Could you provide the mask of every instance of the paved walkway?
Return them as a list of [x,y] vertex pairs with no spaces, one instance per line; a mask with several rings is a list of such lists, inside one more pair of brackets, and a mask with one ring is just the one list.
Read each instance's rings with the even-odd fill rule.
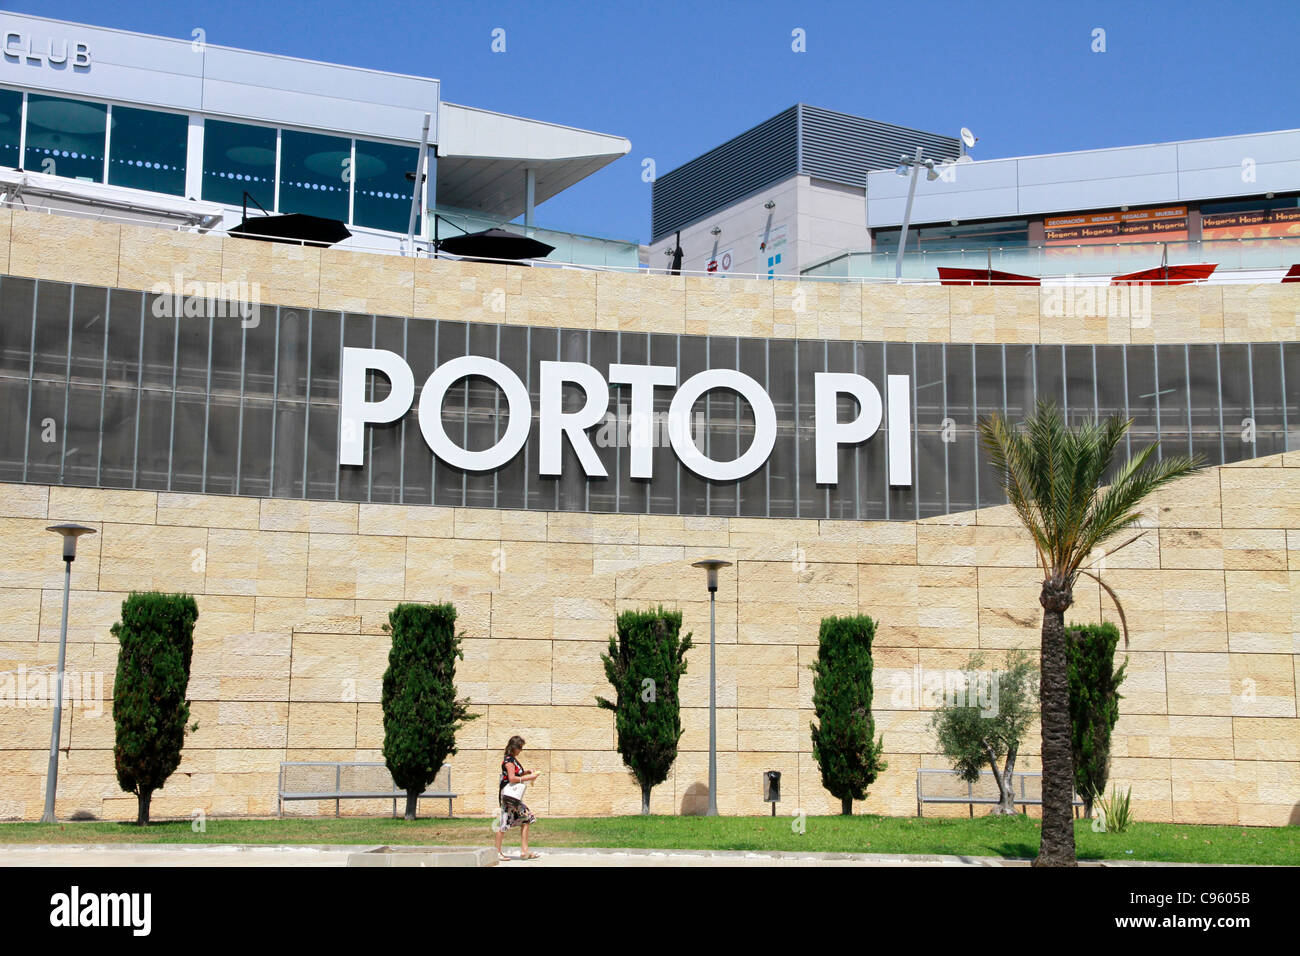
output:
[[[224,867],[270,866],[347,866],[350,856],[378,848],[358,845],[286,846],[153,844],[147,845],[44,845],[0,844],[0,866],[80,866],[103,867],[130,866],[201,866]],[[660,867],[681,866],[702,867],[913,866],[1018,866],[1026,863],[995,858],[928,855],[819,853],[759,853],[743,851],[709,851],[537,848],[541,859],[498,864],[500,869],[521,870],[542,867]],[[513,857],[519,855],[517,845],[507,851]]]
[[[501,869],[517,870],[546,867],[828,867],[915,866],[921,867],[1018,866],[1028,862],[986,857],[964,857],[941,855],[752,852],[748,851],[710,851],[546,848],[536,847],[541,859],[498,864]],[[518,848],[508,850],[510,856],[517,856]]]
[[164,867],[187,866],[236,867],[259,866],[346,866],[349,855],[361,848],[353,846],[282,846],[138,844],[80,845],[50,845],[0,844],[0,866],[111,867],[160,866]]

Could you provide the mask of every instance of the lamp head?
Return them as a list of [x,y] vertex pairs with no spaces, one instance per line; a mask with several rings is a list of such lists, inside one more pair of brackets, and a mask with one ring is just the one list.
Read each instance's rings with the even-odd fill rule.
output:
[[710,593],[716,592],[718,588],[718,569],[731,566],[731,562],[718,558],[707,558],[693,563],[693,567],[706,569],[708,589]]
[[81,535],[97,533],[96,529],[73,523],[65,523],[53,526],[49,526],[46,530],[60,534],[63,538],[63,558],[66,563],[75,560],[77,538]]

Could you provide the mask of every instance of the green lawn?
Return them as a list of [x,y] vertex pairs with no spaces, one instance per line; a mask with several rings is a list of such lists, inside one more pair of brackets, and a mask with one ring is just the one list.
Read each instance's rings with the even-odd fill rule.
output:
[[[580,847],[940,854],[1026,858],[1036,854],[1039,823],[1029,818],[924,819],[870,816],[806,818],[806,833],[793,832],[791,817],[729,817],[625,816],[598,818],[547,818],[533,827],[532,842],[539,847]],[[205,833],[194,833],[190,821],[161,822],[142,829],[131,824],[110,822],[0,823],[0,843],[145,843],[490,845],[492,836],[485,818],[400,820],[346,817],[272,820],[208,819]],[[1298,865],[1300,861],[1300,827],[1254,828],[1136,823],[1125,834],[1095,833],[1087,821],[1078,821],[1076,831],[1079,858],[1179,862]],[[507,845],[518,844],[517,831],[507,835]]]

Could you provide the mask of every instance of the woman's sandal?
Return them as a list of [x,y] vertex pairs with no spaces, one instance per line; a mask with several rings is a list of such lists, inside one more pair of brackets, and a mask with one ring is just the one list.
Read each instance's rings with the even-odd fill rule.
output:
[[523,860],[530,860],[541,859],[540,854],[534,852],[530,852],[526,854],[521,854],[518,859]]
[[498,862],[509,862],[515,859],[502,852],[498,852]]

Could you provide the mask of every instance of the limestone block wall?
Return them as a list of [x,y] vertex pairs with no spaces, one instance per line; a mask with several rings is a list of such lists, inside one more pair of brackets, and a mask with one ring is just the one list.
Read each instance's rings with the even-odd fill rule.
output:
[[984,288],[642,275],[450,262],[195,235],[0,208],[0,271],[11,275],[146,290],[158,283],[248,284],[265,304],[524,325],[651,332],[918,342],[1090,344],[1300,341],[1300,284],[1224,284],[1149,289],[1138,300],[1138,315],[1104,302],[1106,290],[1079,290],[1067,298],[1051,288],[988,287]]
[[[606,689],[599,657],[620,610],[657,604],[680,609],[697,642],[683,690],[685,734],[673,776],[653,793],[655,813],[701,810],[707,781],[707,593],[692,561],[707,553],[730,557],[718,595],[719,808],[725,813],[763,813],[761,771],[784,771],[784,811],[836,812],[810,755],[811,671],[820,617],[861,611],[877,618],[876,716],[890,765],[861,810],[914,814],[915,769],[938,766],[923,702],[908,697],[916,673],[964,666],[970,653],[1037,647],[1039,581],[1026,540],[1006,508],[897,523],[519,512],[9,485],[0,487],[0,689],[6,675],[46,673],[57,657],[63,569],[47,524],[71,519],[95,526],[74,563],[68,669],[89,678],[101,704],[64,709],[58,813],[129,818],[135,801],[116,787],[110,698],[117,646],[108,631],[130,589],[184,590],[196,594],[200,610],[190,692],[198,728],[187,741],[183,764],[153,802],[157,815],[274,814],[277,770],[281,760],[383,759],[379,688],[389,641],[380,628],[398,600],[454,601],[466,639],[458,684],[477,712],[451,765],[464,812],[483,813],[494,801],[500,747],[515,732],[529,739],[524,764],[545,772],[527,800],[542,815],[636,813],[640,796],[615,753],[612,717],[593,704]],[[434,262],[186,235],[19,212],[0,212],[0,265],[10,274],[147,289],[162,281],[249,281],[267,303],[565,327],[926,341],[1085,342],[1294,341],[1300,333],[1300,286],[1209,286],[1153,290],[1149,316],[1054,316],[1038,290],[873,286],[631,276]],[[1206,470],[1152,501],[1144,537],[1106,561],[1104,576],[1124,600],[1132,639],[1112,779],[1133,789],[1139,819],[1274,825],[1300,821],[1300,452]],[[36,819],[41,813],[51,711],[0,701],[0,818]],[[1115,619],[1111,606],[1090,581],[1078,587],[1074,620]],[[1037,769],[1037,741],[1031,738],[1021,768]],[[343,812],[384,812],[386,805],[352,805]],[[299,803],[289,813],[334,812]]]

